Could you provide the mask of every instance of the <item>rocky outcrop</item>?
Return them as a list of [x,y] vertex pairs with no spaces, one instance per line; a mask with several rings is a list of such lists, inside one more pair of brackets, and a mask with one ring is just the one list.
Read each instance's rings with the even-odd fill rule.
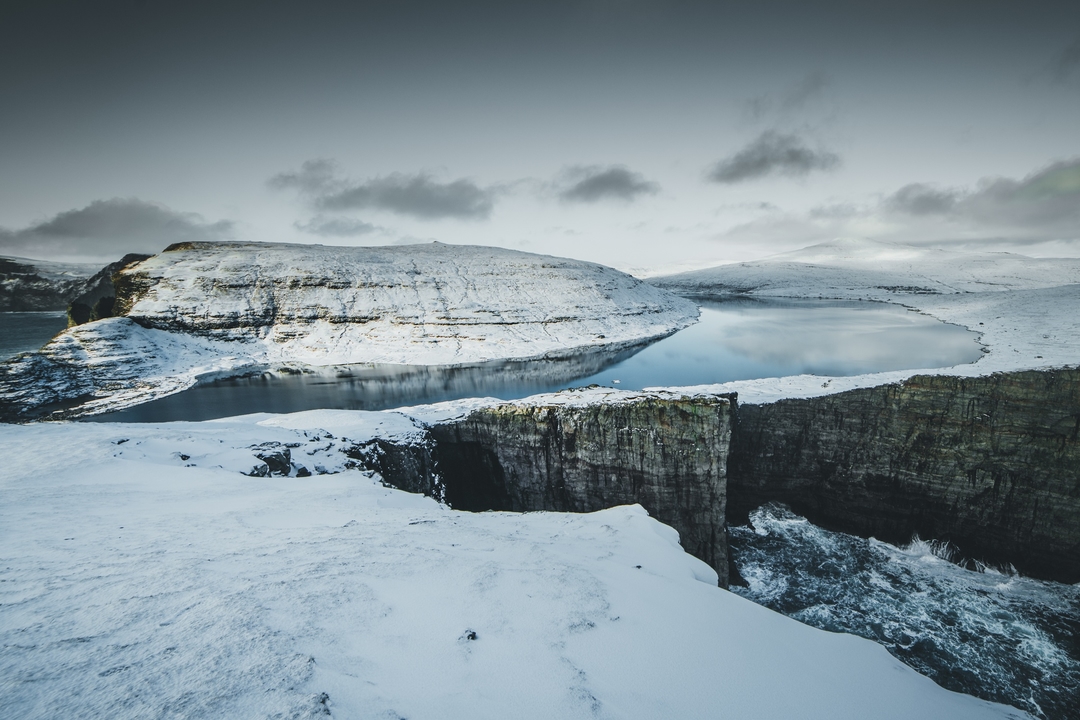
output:
[[51,273],[40,268],[31,261],[4,258],[0,258],[0,311],[33,311],[64,310],[73,298],[81,294],[87,281],[88,272],[81,276],[70,273]]
[[351,460],[345,466],[377,472],[385,484],[408,492],[421,493],[441,501],[445,499],[440,476],[436,468],[433,437],[426,435],[422,439],[412,438],[405,440],[397,439],[375,438],[347,445],[340,450]]
[[820,526],[905,544],[914,535],[953,542],[963,554],[986,561],[1011,563],[1025,574],[1072,583],[1080,581],[1080,370],[1072,369],[1002,373],[984,377],[917,376],[899,384],[856,390],[812,399],[791,399],[763,405],[741,404],[732,444],[728,483],[729,520],[740,523],[751,510],[768,501],[781,501]]
[[74,302],[92,308],[103,298],[113,296],[115,292],[112,283],[114,273],[135,262],[146,259],[147,255],[128,254],[122,259],[95,271],[94,266],[82,265],[66,265],[42,261],[0,258],[0,311],[32,311],[65,310]]
[[639,503],[653,516],[678,530],[684,548],[716,569],[722,586],[727,586],[728,564],[725,518],[726,463],[732,416],[732,399],[724,396],[691,399],[677,396],[639,395],[613,400],[575,400],[573,391],[476,410],[464,418],[432,426],[445,500],[454,508],[468,510],[555,511],[588,512],[623,504]]

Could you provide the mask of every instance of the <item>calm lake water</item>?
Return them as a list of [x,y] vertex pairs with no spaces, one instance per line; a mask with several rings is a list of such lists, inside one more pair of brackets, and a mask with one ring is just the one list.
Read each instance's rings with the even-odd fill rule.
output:
[[66,313],[62,311],[52,312],[0,312],[0,361],[7,359],[21,353],[37,350],[54,336],[67,327]]
[[681,386],[800,374],[849,375],[891,370],[944,367],[976,360],[982,354],[974,333],[895,306],[876,303],[817,301],[738,300],[702,303],[701,322],[650,345],[617,352],[598,351],[566,359],[517,362],[498,361],[465,366],[356,365],[309,373],[264,372],[253,376],[207,382],[185,392],[130,409],[98,416],[94,420],[135,422],[194,421],[255,412],[292,412],[316,408],[381,409],[470,397],[520,398],[533,394],[595,384],[632,390],[658,386]]

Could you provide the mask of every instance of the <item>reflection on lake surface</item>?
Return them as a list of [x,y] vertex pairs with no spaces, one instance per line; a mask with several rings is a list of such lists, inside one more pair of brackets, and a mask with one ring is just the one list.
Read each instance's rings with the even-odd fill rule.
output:
[[877,303],[741,299],[703,303],[699,323],[649,345],[615,352],[597,351],[557,360],[497,361],[465,366],[354,365],[301,374],[269,372],[255,376],[207,382],[185,392],[143,405],[93,418],[102,421],[149,422],[208,419],[255,412],[291,412],[320,408],[375,410],[462,398],[490,396],[509,400],[544,392],[596,384],[632,390],[648,387],[693,385],[802,374],[842,376],[892,370],[944,367],[974,361],[982,354],[972,332],[896,306]]

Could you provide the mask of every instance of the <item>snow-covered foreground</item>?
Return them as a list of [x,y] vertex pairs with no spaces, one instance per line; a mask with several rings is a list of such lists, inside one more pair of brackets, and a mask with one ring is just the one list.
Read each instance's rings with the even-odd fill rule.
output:
[[408,435],[416,426],[401,414],[321,411],[168,425],[71,424],[0,425],[4,464],[0,518],[0,706],[9,717],[358,718],[955,718],[1027,717],[1018,711],[945,691],[900,663],[872,642],[807,627],[717,588],[712,570],[680,549],[675,533],[634,506],[583,515],[454,512],[426,498],[386,488],[357,470],[310,477],[251,478],[240,473],[256,465],[251,446],[294,442],[293,456],[332,471],[343,467],[334,440]]

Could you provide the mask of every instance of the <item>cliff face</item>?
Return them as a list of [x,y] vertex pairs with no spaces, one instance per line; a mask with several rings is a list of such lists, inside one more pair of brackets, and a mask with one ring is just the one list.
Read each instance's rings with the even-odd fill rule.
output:
[[901,385],[880,386],[806,400],[785,400],[765,405],[740,405],[729,464],[728,498],[730,518],[736,523],[765,501],[781,501],[820,525],[893,542],[906,543],[913,535],[954,542],[965,555],[983,560],[1013,563],[1021,572],[1074,584],[1080,577],[1080,369],[1001,373],[979,378],[917,376]]
[[114,274],[128,265],[150,257],[146,255],[129,254],[119,261],[110,264],[101,269],[85,264],[73,264],[67,265],[42,261],[25,261],[0,257],[0,311],[30,311],[65,310],[73,301],[93,306],[100,298],[115,295],[112,280]]
[[732,401],[727,397],[681,399],[639,396],[624,401],[565,404],[507,404],[475,411],[463,419],[432,426],[445,499],[454,509],[486,510],[590,512],[621,504],[640,503],[650,514],[679,531],[683,548],[717,570],[722,587],[727,585],[728,566],[725,515],[726,462],[731,429]]

